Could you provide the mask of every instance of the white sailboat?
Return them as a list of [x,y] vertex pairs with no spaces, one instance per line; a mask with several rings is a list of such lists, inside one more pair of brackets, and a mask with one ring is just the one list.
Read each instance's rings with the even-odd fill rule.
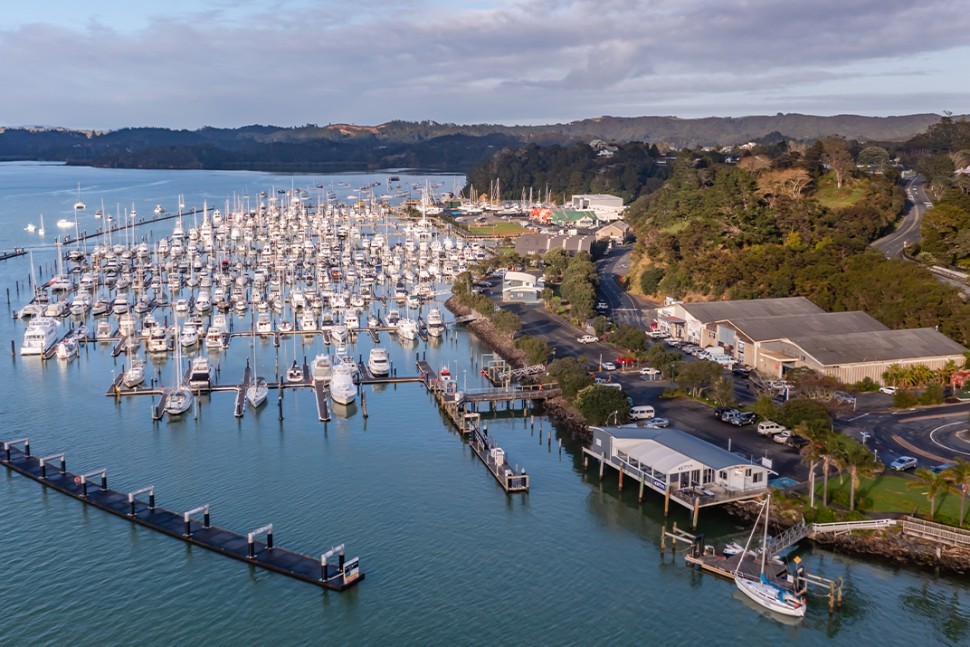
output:
[[176,338],[175,343],[175,372],[176,378],[174,387],[169,391],[164,408],[165,412],[171,417],[176,417],[183,414],[191,408],[194,402],[194,395],[189,387],[183,383],[182,352],[179,336],[179,327],[177,319],[175,323]]
[[[761,606],[781,615],[796,617],[804,617],[806,610],[806,601],[791,590],[774,584],[765,576],[765,565],[767,556],[768,518],[771,495],[767,496],[744,549],[742,557],[734,574],[735,582],[738,589],[749,598]],[[752,538],[763,515],[764,527],[762,543],[762,549],[760,553],[760,573],[758,579],[754,579],[741,571],[741,564],[752,554],[748,552]]]
[[123,378],[124,385],[129,388],[133,388],[143,383],[145,379],[145,370],[144,368],[145,362],[135,357],[133,357],[129,367],[124,373]]

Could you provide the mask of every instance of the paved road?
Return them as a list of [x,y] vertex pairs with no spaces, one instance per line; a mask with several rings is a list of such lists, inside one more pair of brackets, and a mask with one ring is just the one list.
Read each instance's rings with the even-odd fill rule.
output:
[[650,318],[643,310],[657,305],[644,299],[642,304],[634,297],[622,290],[617,280],[618,276],[625,276],[629,273],[632,260],[633,245],[616,246],[602,258],[596,262],[600,280],[598,292],[600,298],[607,303],[616,323],[628,323],[646,329]]
[[932,205],[923,187],[924,179],[919,175],[910,180],[905,185],[907,196],[911,204],[910,209],[892,233],[873,242],[872,246],[880,250],[889,258],[903,258],[904,249],[916,243],[920,238],[920,228],[922,217]]

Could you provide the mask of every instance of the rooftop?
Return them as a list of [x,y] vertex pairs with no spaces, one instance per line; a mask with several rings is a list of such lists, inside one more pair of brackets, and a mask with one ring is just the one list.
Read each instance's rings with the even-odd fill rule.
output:
[[[747,459],[680,430],[672,428],[659,429],[624,427],[599,428],[617,439],[649,441],[663,447],[667,453],[672,452],[671,459],[676,459],[677,455],[695,460],[713,469],[722,469],[742,465],[751,465]],[[649,464],[660,469],[658,461],[663,460],[655,455]],[[644,448],[652,454],[656,453],[649,446]]]
[[830,313],[824,312],[762,317],[731,318],[729,323],[753,341],[762,341],[775,339],[816,336],[825,334],[840,335],[852,333],[890,330],[886,326],[865,313],[860,311]]
[[823,314],[825,311],[804,297],[789,297],[785,298],[705,302],[680,304],[682,308],[703,324],[723,320],[732,320],[811,314]]
[[789,340],[825,366],[862,362],[920,360],[928,358],[952,356],[962,356],[966,348],[932,328],[918,328],[916,329],[871,331],[819,336],[792,336]]

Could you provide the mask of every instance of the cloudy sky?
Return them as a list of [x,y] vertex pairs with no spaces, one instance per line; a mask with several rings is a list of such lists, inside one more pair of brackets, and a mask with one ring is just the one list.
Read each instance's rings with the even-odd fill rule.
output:
[[970,114],[966,64],[970,59],[970,14],[964,0],[434,0],[86,0],[43,0],[6,4],[0,24],[0,125],[46,125],[103,129],[153,125],[177,128],[230,127],[256,123],[286,126],[341,122],[376,124],[395,119],[466,123],[540,124],[607,115],[735,116],[777,113],[896,115],[922,112]]

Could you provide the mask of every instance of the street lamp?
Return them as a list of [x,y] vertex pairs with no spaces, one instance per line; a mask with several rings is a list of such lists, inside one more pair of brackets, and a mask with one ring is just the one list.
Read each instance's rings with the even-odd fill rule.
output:
[[616,410],[610,414],[607,419],[607,426],[609,423],[611,416],[614,420],[614,424],[618,423],[617,422],[618,416],[618,410]]

